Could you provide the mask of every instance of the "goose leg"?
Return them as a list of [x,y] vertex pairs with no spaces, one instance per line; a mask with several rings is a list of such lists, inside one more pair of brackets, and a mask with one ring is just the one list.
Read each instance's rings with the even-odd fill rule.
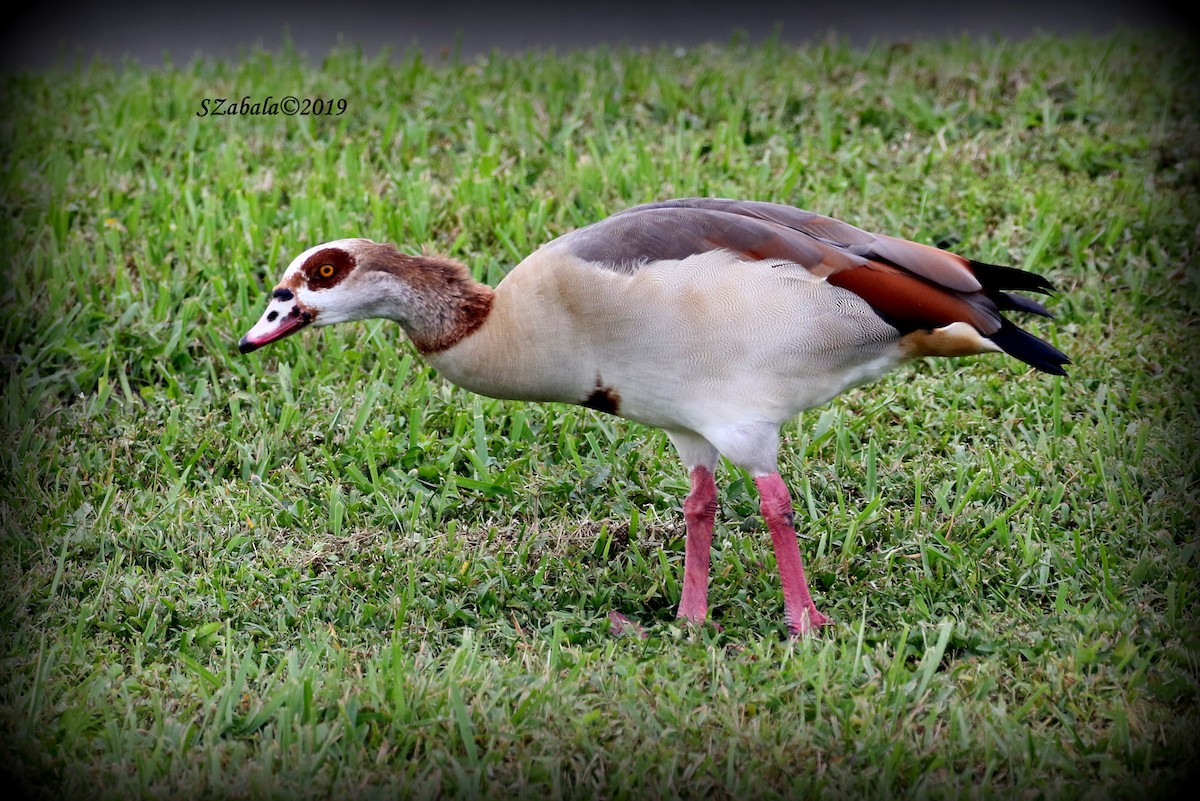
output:
[[685,563],[682,593],[677,617],[699,623],[706,619],[708,610],[707,601],[711,545],[717,503],[715,482],[712,472],[704,466],[695,466],[691,472],[691,490],[683,505],[686,528]]
[[667,433],[690,472],[691,488],[683,506],[686,529],[685,560],[682,592],[677,618],[702,623],[707,617],[708,608],[707,599],[711,546],[717,501],[714,472],[718,458],[718,451],[708,440],[694,433],[677,431]]
[[772,538],[783,590],[786,622],[793,636],[802,636],[829,622],[828,618],[817,610],[808,588],[796,535],[792,501],[786,485],[777,471],[767,475],[755,477],[755,482],[760,494],[761,509]]

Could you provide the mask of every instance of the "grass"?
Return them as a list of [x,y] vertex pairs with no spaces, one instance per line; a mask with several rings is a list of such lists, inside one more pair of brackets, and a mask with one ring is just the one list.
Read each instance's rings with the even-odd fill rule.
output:
[[[1125,33],[1105,38],[941,41],[853,50],[835,40],[795,50],[773,42],[678,52],[609,50],[438,61],[369,59],[348,48],[309,66],[293,52],[153,68],[91,64],[3,78],[3,205],[3,437],[0,752],[18,787],[43,798],[264,797],[1144,798],[1169,796],[1197,768],[1197,369],[1198,67],[1187,42]],[[778,200],[1052,277],[1058,323],[1032,322],[1076,361],[1065,381],[996,357],[920,363],[808,413],[788,429],[782,470],[797,498],[802,544],[820,606],[837,624],[804,643],[787,641],[772,555],[748,478],[725,465],[711,598],[721,630],[677,626],[686,478],[663,435],[586,409],[487,400],[446,385],[417,360],[396,326],[380,322],[308,332],[245,358],[234,347],[292,254],[319,241],[356,234],[449,253],[492,283],[541,241],[640,201],[693,194]],[[196,117],[202,98],[288,95],[348,100],[340,117]],[[649,639],[613,638],[606,616],[614,608],[644,622]]]

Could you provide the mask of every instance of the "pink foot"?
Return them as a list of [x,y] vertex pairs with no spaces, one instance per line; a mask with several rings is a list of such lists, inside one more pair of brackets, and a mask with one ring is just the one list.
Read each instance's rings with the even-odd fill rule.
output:
[[640,639],[646,639],[648,635],[644,628],[639,624],[626,616],[614,610],[609,612],[610,629],[611,633],[616,636],[634,636]]
[[708,626],[719,632],[723,631],[723,627],[719,624],[706,617],[691,617],[681,614],[677,614],[677,620],[681,623],[690,626]]
[[797,625],[793,625],[789,620],[789,630],[793,639],[800,639],[810,634],[815,634],[820,627],[832,624],[832,620],[814,608],[815,615],[806,610],[801,614],[801,618]]

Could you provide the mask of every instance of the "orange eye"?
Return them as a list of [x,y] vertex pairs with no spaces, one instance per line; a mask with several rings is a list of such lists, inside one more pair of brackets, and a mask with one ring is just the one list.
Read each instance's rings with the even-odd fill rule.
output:
[[327,263],[320,266],[317,271],[322,278],[329,278],[333,276],[335,272],[335,269],[333,265]]

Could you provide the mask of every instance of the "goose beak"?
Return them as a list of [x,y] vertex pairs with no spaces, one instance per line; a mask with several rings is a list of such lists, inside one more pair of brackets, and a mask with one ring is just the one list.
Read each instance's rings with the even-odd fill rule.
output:
[[307,326],[315,320],[315,313],[301,305],[287,289],[277,289],[263,316],[239,341],[238,350],[243,354],[249,353],[269,343],[286,337]]

